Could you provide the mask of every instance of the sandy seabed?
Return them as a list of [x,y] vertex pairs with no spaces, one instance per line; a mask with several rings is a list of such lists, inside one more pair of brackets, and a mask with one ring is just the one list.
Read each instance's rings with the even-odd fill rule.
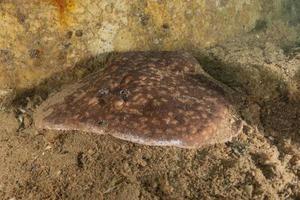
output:
[[[289,41],[286,36],[280,36],[278,27],[275,32],[273,27],[248,34],[207,49],[193,52],[205,70],[215,78],[227,85],[236,93],[236,109],[246,123],[241,134],[230,142],[211,146],[196,150],[189,150],[172,147],[156,147],[144,146],[119,140],[109,136],[78,132],[70,132],[49,131],[39,132],[35,129],[32,117],[36,107],[51,93],[59,87],[56,81],[49,81],[28,92],[18,96],[11,106],[0,112],[0,199],[129,199],[294,199],[300,199],[300,100],[299,96],[300,74],[300,49],[298,41]],[[65,73],[65,79],[69,79]]]

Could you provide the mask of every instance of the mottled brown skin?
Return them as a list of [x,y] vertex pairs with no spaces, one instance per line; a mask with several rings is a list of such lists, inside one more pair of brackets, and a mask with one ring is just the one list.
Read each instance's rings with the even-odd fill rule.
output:
[[93,74],[78,83],[69,86],[45,101],[35,113],[36,127],[40,129],[79,130],[104,134],[110,134],[116,137],[138,143],[150,145],[173,146],[188,148],[197,148],[205,145],[228,141],[238,133],[238,127],[230,110],[230,103],[226,98],[223,88],[203,72],[197,61],[189,53],[177,52],[129,52],[119,54],[103,71]]

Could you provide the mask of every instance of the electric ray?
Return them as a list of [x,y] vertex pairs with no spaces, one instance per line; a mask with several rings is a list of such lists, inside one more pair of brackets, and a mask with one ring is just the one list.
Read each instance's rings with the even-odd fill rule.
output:
[[130,52],[120,53],[107,65],[105,69],[92,74],[79,82],[70,85],[48,98],[37,110],[35,114],[35,124],[38,129],[77,130],[102,134],[109,134],[118,138],[141,144],[163,146],[175,146],[185,148],[197,148],[205,145],[226,142],[239,133],[240,124],[233,113],[231,104],[227,97],[226,92],[220,84],[204,72],[196,59],[186,52],[165,52]]

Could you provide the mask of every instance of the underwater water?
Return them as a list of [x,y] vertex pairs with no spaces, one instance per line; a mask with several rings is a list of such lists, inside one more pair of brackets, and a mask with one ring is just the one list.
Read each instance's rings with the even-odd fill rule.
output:
[[[300,0],[250,0],[134,1],[119,0],[115,1],[45,0],[41,1],[5,0],[0,2],[0,186],[0,199],[203,199],[300,199],[300,20]],[[108,135],[100,135],[80,130],[74,131],[37,130],[34,117],[39,106],[68,85],[76,84],[83,78],[102,70],[112,61],[117,52],[138,51],[185,50],[196,58],[204,71],[230,91],[237,117],[243,124],[241,132],[230,141],[193,149],[184,149],[176,147],[148,146],[121,140]],[[62,108],[62,112],[73,112]]]

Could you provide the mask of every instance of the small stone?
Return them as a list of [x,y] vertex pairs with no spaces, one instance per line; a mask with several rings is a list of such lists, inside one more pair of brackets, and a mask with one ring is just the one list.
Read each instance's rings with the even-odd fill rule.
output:
[[170,24],[164,23],[162,26],[163,29],[169,29],[170,28],[169,25]]
[[245,188],[245,190],[248,196],[251,197],[252,197],[254,187],[252,186],[254,185],[246,185]]
[[153,42],[155,43],[153,44],[157,44],[156,45],[160,43],[160,40],[156,38],[155,38]]
[[120,110],[123,108],[125,102],[122,100],[118,100],[114,102],[114,105],[115,109]]
[[56,173],[57,176],[60,176],[62,173],[61,169],[60,171],[59,169]]
[[45,150],[49,150],[53,148],[52,147],[51,145],[47,145],[45,148]]
[[91,155],[95,154],[95,151],[93,149],[89,149],[88,152],[89,155]]
[[76,29],[75,34],[77,37],[82,37],[83,35],[83,31],[81,30],[77,30]]
[[73,34],[73,32],[72,31],[68,31],[66,34],[66,38],[69,39],[71,39]]
[[29,52],[30,58],[35,59],[40,58],[41,55],[41,51],[38,49],[33,49],[29,50]]

